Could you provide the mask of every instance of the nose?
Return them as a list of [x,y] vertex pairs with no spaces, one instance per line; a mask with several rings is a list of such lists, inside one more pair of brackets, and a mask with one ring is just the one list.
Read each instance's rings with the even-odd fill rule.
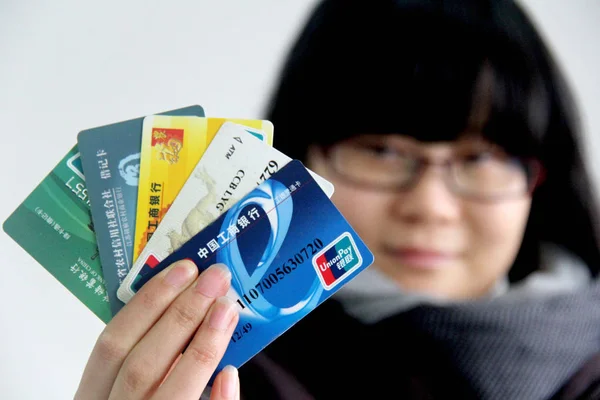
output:
[[450,190],[444,179],[445,177],[445,172],[441,165],[429,165],[423,172],[414,186],[410,189],[397,195],[392,205],[393,209],[392,212],[395,217],[399,218],[408,223],[417,223],[421,222],[426,223],[447,224],[457,220],[460,216],[461,209],[460,204],[460,199],[454,194]]

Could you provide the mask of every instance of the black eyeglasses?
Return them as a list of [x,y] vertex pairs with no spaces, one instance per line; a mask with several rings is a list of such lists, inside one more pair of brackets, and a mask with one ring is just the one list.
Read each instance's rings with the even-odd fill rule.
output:
[[415,186],[428,167],[444,168],[444,180],[450,190],[458,196],[480,201],[498,201],[531,193],[544,180],[544,171],[540,162],[534,158],[516,157],[510,155],[494,146],[475,147],[458,153],[444,160],[434,161],[408,148],[388,148],[384,146],[350,139],[324,148],[329,167],[339,178],[357,186],[375,190],[390,191],[407,191]]

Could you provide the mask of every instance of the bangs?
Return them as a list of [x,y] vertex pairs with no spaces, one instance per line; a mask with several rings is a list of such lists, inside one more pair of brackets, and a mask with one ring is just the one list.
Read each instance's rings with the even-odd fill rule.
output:
[[[293,142],[304,148],[311,144],[327,145],[356,135],[393,133],[411,136],[423,142],[453,141],[465,134],[479,134],[514,155],[538,156],[548,113],[548,95],[527,56],[514,44],[487,27],[474,25],[433,12],[422,10],[398,10],[391,7],[361,14],[362,27],[356,30],[345,24],[359,23],[343,13],[339,20],[311,33],[309,42],[300,40],[295,51],[303,55],[287,67],[286,85],[281,88],[278,107],[284,107],[283,114],[275,108],[270,118],[278,132],[275,136],[276,147],[294,137]],[[298,123],[300,114],[307,119],[312,129],[307,133],[306,124]],[[298,150],[286,148],[287,154]],[[278,141],[278,134],[287,136]]]

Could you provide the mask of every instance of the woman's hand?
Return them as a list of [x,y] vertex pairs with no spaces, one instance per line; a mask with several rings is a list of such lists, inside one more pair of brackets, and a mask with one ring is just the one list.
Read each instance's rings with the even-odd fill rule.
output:
[[[187,399],[198,400],[224,354],[238,320],[237,305],[224,296],[230,287],[231,274],[225,266],[216,263],[195,279],[199,272],[193,262],[184,260],[175,263],[150,280],[109,323],[99,337],[86,366],[75,399]],[[239,382],[236,368],[226,366],[216,378],[212,388],[211,400],[239,399]]]

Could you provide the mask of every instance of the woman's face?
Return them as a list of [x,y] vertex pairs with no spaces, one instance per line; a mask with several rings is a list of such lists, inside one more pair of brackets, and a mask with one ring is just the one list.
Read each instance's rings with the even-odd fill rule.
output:
[[[336,145],[326,152],[316,148],[309,151],[307,166],[336,185],[333,201],[375,255],[374,266],[398,283],[403,289],[453,299],[474,298],[485,294],[510,268],[520,247],[531,204],[531,197],[522,186],[527,180],[527,174],[506,155],[482,140],[473,137],[454,142],[424,143],[399,135],[364,135]],[[414,155],[438,164],[453,157],[458,160],[456,169],[450,175],[444,168],[428,166],[411,188],[400,191],[387,191],[366,187],[356,182],[384,185],[398,184],[415,169]],[[485,193],[511,192],[511,196],[495,201],[483,201],[458,195],[450,188],[459,188]]]

